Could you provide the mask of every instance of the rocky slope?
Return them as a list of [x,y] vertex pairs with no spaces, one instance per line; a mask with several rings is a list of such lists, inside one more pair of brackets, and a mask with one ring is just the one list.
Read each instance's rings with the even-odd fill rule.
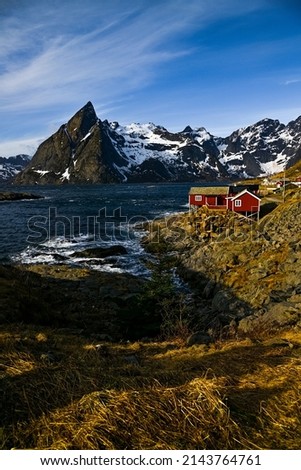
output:
[[203,128],[192,129],[189,125],[181,132],[173,133],[162,127],[151,123],[122,126],[117,122],[100,121],[97,116],[91,102],[89,102],[54,134],[40,145],[31,162],[15,179],[15,184],[46,184],[135,182],[193,181],[256,176],[274,173],[299,161],[301,156],[301,117],[285,126],[276,120],[266,119],[246,128],[237,130],[226,138],[215,137]]
[[158,223],[152,229],[147,245],[156,251],[163,242],[162,251],[167,250],[177,254],[176,259],[179,273],[196,291],[195,328],[204,331],[209,331],[258,336],[284,328],[301,327],[301,244],[300,240],[301,220],[301,195],[300,190],[289,197],[287,201],[281,204],[257,223],[252,223],[232,213],[217,214],[204,209],[188,214],[182,214]]

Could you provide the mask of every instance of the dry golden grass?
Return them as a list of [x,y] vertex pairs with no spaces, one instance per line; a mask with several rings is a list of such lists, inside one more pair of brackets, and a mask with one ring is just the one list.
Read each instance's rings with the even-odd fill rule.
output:
[[20,326],[3,329],[0,333],[0,389],[3,399],[0,411],[0,443],[2,448],[33,449],[300,449],[301,442],[301,333],[292,331],[284,333],[280,337],[254,342],[250,340],[219,342],[209,347],[195,346],[188,348],[177,342],[113,344],[107,343],[98,344],[70,332]]

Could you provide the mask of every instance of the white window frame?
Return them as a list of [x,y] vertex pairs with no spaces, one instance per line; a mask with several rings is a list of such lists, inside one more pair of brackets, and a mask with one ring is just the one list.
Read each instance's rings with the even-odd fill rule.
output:
[[202,200],[202,195],[195,195],[195,201],[197,202],[201,202]]
[[241,207],[242,205],[242,200],[240,199],[236,199],[234,205],[236,207]]

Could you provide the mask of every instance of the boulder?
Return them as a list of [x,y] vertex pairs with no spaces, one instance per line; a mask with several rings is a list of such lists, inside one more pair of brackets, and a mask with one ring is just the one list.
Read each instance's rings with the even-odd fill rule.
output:
[[270,304],[267,312],[264,316],[264,321],[265,323],[281,327],[284,327],[296,324],[300,320],[301,316],[301,311],[293,303],[287,302],[280,302],[282,303]]
[[212,308],[216,311],[222,313],[226,313],[231,312],[233,313],[238,310],[241,306],[241,302],[240,302],[235,298],[231,292],[225,289],[223,290],[219,290],[214,296],[212,302]]
[[251,334],[257,331],[258,332],[265,333],[297,325],[301,322],[301,312],[297,305],[289,302],[281,302],[277,303],[270,303],[266,311],[258,312],[240,320],[238,327],[238,333]]
[[125,247],[121,245],[112,245],[114,246],[106,247],[101,247],[89,248],[82,251],[73,253],[71,256],[73,257],[94,258],[104,258],[114,256],[126,255],[127,251]]

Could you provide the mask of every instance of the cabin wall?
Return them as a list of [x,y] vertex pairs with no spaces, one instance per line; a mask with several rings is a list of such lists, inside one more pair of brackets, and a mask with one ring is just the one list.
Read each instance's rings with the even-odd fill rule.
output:
[[[260,201],[252,196],[251,194],[247,193],[246,193],[239,197],[233,200],[229,200],[229,209],[236,212],[257,212],[259,209]],[[235,206],[235,201],[238,201],[236,200],[241,200],[241,206]]]
[[[194,194],[196,195],[189,195],[189,204],[195,206],[200,206],[207,205],[215,207],[216,206],[227,206],[227,196],[225,195],[212,196],[210,195],[198,195]],[[197,200],[197,199],[201,197],[201,200]]]
[[189,195],[189,203],[190,205],[199,206],[203,206],[205,204],[204,200],[204,196],[202,196],[202,200],[201,201],[197,200],[196,201],[196,196],[201,196],[199,195]]

